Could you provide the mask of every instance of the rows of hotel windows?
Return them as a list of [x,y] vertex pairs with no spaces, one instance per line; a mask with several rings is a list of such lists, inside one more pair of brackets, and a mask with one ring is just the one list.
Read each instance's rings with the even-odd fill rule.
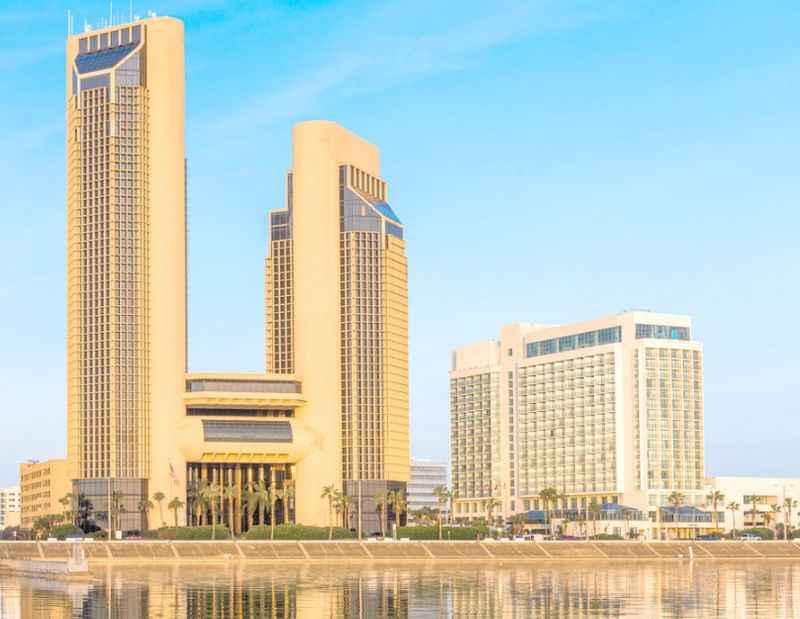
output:
[[644,390],[647,414],[647,439],[646,452],[648,489],[676,489],[681,490],[702,488],[704,465],[702,404],[702,360],[700,351],[651,348],[645,349],[645,374],[643,378],[638,371],[638,363],[634,369],[639,388]]
[[453,487],[462,496],[491,496],[493,473],[499,469],[499,424],[497,420],[499,413],[499,374],[488,372],[451,380],[451,451],[453,478]]
[[526,357],[535,357],[608,344],[621,342],[621,327],[612,327],[603,329],[535,342],[526,343]]
[[616,487],[616,436],[615,353],[606,353],[555,362],[540,363],[519,369],[519,415],[520,475],[519,494],[533,494],[546,487],[556,487],[567,492],[599,492]]

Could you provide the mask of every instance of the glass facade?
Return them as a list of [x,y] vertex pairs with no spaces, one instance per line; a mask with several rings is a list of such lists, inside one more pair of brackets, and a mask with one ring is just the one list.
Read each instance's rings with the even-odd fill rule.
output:
[[136,48],[137,44],[129,44],[118,47],[85,54],[81,54],[76,57],[75,62],[78,72],[82,74],[109,69],[116,65]]
[[224,392],[247,393],[301,393],[301,383],[297,381],[265,380],[235,380],[213,379],[194,379],[186,381],[186,388],[188,392]]
[[643,324],[636,324],[636,339],[655,339],[690,340],[690,329],[687,327],[683,327],[663,325]]
[[73,495],[78,498],[78,524],[86,531],[99,529],[108,530],[109,506],[111,506],[111,514],[115,530],[128,531],[140,531],[146,528],[148,524],[139,510],[139,503],[149,497],[147,479],[82,479],[73,481]]
[[526,358],[534,357],[570,351],[578,349],[621,342],[622,338],[621,327],[612,327],[594,331],[534,342],[527,342],[526,347]]
[[202,420],[204,441],[209,442],[271,442],[288,443],[292,442],[292,429],[289,421],[261,422],[234,421],[220,420]]

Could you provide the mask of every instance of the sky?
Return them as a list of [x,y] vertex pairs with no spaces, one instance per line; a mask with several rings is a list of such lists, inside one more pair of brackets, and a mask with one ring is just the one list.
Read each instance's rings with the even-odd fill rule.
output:
[[[307,119],[333,119],[379,146],[392,205],[405,224],[410,273],[410,406],[413,456],[448,458],[448,367],[452,348],[498,335],[500,326],[513,321],[568,323],[639,308],[690,315],[705,352],[706,474],[798,476],[800,356],[799,242],[800,80],[800,2],[683,0],[516,2],[496,1],[269,2],[136,0],[133,10],[178,16],[186,22],[186,145],[189,162],[189,305],[190,371],[264,371],[263,284],[267,209],[283,206],[292,124]],[[76,28],[109,15],[108,3],[0,0],[0,419],[0,487],[16,483],[20,461],[65,456],[65,293],[64,46],[67,8],[74,13]],[[118,16],[129,12],[127,3],[115,2]]]

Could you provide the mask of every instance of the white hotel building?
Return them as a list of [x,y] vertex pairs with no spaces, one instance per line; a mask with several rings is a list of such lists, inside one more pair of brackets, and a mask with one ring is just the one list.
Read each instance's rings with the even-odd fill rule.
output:
[[501,328],[499,340],[485,341],[456,349],[451,356],[450,387],[452,483],[460,498],[455,507],[456,518],[485,516],[485,503],[491,496],[501,503],[494,513],[503,516],[543,508],[537,494],[550,486],[566,497],[550,508],[584,509],[593,500],[636,508],[655,518],[655,505],[667,505],[667,498],[674,490],[684,494],[686,504],[700,506],[705,503],[702,345],[691,338],[691,319],[686,316],[636,311],[560,327],[517,323]]

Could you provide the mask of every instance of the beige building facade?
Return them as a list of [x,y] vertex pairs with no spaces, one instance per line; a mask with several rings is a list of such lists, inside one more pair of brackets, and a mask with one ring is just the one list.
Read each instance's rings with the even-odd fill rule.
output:
[[25,529],[31,529],[35,520],[41,516],[65,513],[65,507],[59,501],[72,491],[72,485],[69,473],[68,459],[52,459],[44,461],[32,461],[20,464],[20,526]]
[[706,506],[711,509],[710,495],[719,491],[724,497],[718,500],[717,511],[724,513],[724,517],[719,519],[719,528],[727,532],[735,528],[739,530],[752,527],[769,527],[782,535],[783,526],[787,526],[790,531],[800,526],[800,478],[768,477],[715,476],[706,478]]
[[124,508],[120,526],[131,529],[143,527],[136,504],[148,495],[148,487],[167,488],[171,461],[177,467],[176,424],[181,417],[186,365],[186,275],[183,23],[163,16],[68,37],[67,44],[66,80],[67,88],[68,454],[75,495],[87,496],[98,513],[106,512],[111,494]]
[[[203,506],[198,494],[206,483],[235,488],[218,510],[236,532],[252,523],[244,504],[248,490],[263,486],[278,492],[277,520],[327,525],[328,509],[319,494],[328,484],[362,499],[361,511],[375,511],[371,498],[376,489],[404,489],[408,476],[407,268],[402,224],[387,202],[388,185],[381,177],[378,148],[332,122],[304,122],[294,128],[292,169],[287,176],[286,207],[270,213],[265,299],[266,310],[267,374],[187,373],[186,299],[186,162],[184,148],[184,24],[167,16],[151,18],[71,36],[67,40],[68,458],[74,496],[90,501],[99,527],[106,528],[108,512],[117,513],[118,528],[134,531],[167,523],[165,506],[175,498],[183,503],[177,523],[208,523],[211,506]],[[158,495],[157,506],[142,515],[138,505]]]
[[[320,489],[329,484],[341,489],[359,503],[366,529],[379,529],[372,497],[377,491],[404,490],[409,477],[407,273],[403,225],[388,203],[388,184],[380,176],[379,149],[334,122],[312,121],[298,124],[293,130],[293,163],[287,177],[286,207],[269,213],[270,237],[266,268],[266,298],[267,370],[277,374],[295,374],[303,378],[304,414],[315,428],[313,444],[309,445],[304,459],[297,464],[299,502],[308,505],[315,523],[327,520],[327,506],[319,501]],[[305,487],[300,478],[314,476],[318,481]]]
[[454,350],[450,375],[451,448],[452,484],[460,497],[455,509],[457,518],[484,516],[486,501],[492,498],[500,503],[494,512],[505,515],[545,509],[538,493],[551,487],[560,495],[550,508],[585,511],[591,503],[625,505],[656,518],[656,506],[666,506],[671,493],[680,492],[688,506],[704,504],[702,345],[691,338],[691,320],[685,316],[636,311],[565,326],[551,326],[517,323],[503,328],[497,341],[482,342]]

